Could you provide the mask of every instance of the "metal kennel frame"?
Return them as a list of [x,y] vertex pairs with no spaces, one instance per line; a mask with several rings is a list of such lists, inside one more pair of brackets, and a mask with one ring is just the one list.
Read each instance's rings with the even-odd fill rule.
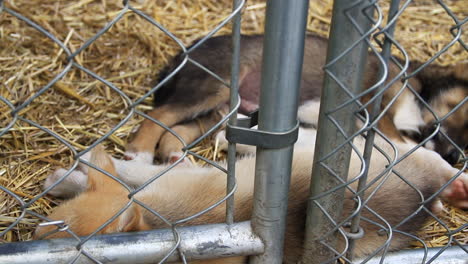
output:
[[[251,256],[251,263],[282,263],[285,222],[294,141],[297,136],[297,113],[308,6],[308,0],[283,1],[279,0],[267,0],[260,109],[257,130],[248,130],[246,136],[271,138],[271,144],[257,142],[256,171],[253,214],[251,221],[234,223],[235,160],[235,142],[229,142],[227,168],[227,181],[227,194],[223,199],[196,215],[174,222],[168,221],[153,210],[149,210],[167,223],[170,228],[143,232],[105,235],[95,235],[99,229],[89,236],[64,239],[21,242],[0,244],[0,263],[146,263],[199,260],[230,256]],[[233,12],[196,44],[188,48],[173,34],[153,18],[133,6],[131,1],[125,0],[121,11],[104,28],[73,52],[67,46],[44,27],[8,7],[7,1],[0,0],[0,15],[7,13],[31,26],[57,44],[67,56],[68,65],[33,96],[17,105],[12,104],[7,98],[0,96],[0,101],[10,107],[11,122],[0,130],[0,137],[8,133],[17,121],[22,121],[47,133],[69,148],[75,157],[75,163],[57,184],[64,180],[78,165],[82,156],[107,138],[134,115],[140,115],[162,126],[168,131],[176,135],[170,128],[135,108],[151,95],[188,63],[199,64],[191,59],[190,53],[232,20],[233,51],[231,83],[230,112],[222,121],[193,143],[185,144],[184,154],[168,171],[188,155],[199,156],[190,149],[228,120],[230,135],[239,133],[236,111],[239,106],[238,87],[241,12],[246,0],[233,0]],[[351,153],[355,147],[352,142],[353,138],[365,132],[368,138],[365,151],[360,157],[363,164],[357,192],[361,198],[366,182],[367,165],[372,153],[376,122],[383,116],[380,111],[367,112],[359,99],[371,91],[377,92],[369,103],[380,109],[381,95],[389,85],[386,81],[386,65],[391,58],[390,47],[396,47],[408,59],[406,52],[393,36],[397,19],[412,1],[392,0],[386,26],[384,25],[382,10],[377,0],[335,0],[325,74],[325,86],[322,94],[317,144],[308,212],[304,251],[305,259],[314,259],[315,263],[333,263],[340,259],[348,263],[390,263],[396,259],[404,263],[440,263],[448,259],[454,263],[467,263],[459,257],[468,256],[467,247],[453,238],[453,234],[467,228],[468,224],[457,230],[449,230],[447,235],[455,246],[392,253],[386,258],[386,249],[390,240],[377,252],[365,259],[356,260],[353,255],[353,234],[359,230],[359,205],[350,218],[350,232],[346,233],[342,224],[336,221],[341,212],[344,191],[348,184],[348,167]],[[162,31],[179,45],[185,56],[181,64],[162,81],[134,102],[110,81],[99,76],[76,61],[76,57],[120,20],[126,12],[133,12]],[[19,112],[48,90],[73,69],[77,69],[91,76],[121,96],[129,105],[129,113],[116,127],[97,140],[81,153],[57,134],[43,126],[26,118]],[[461,37],[468,18],[458,19],[443,0],[438,0],[439,5],[453,18],[452,41],[414,73],[406,74],[407,64],[402,66],[400,77],[407,80],[423,67],[432,62],[451,46],[459,42],[468,52],[468,47]],[[210,210],[223,202],[227,202],[226,223],[209,225],[179,227],[184,223]],[[366,91],[361,90],[365,63],[369,48],[381,61],[382,78]],[[27,213],[49,222],[48,218],[27,208],[52,189],[55,185],[27,202],[4,186],[0,185],[0,191],[14,197],[21,206],[22,212],[15,222],[0,232],[0,237],[17,225]],[[146,184],[135,190],[130,189],[129,202],[107,224],[116,218],[134,202],[148,208],[133,196],[144,188]],[[339,252],[333,248],[338,234],[350,241],[346,251]],[[353,121],[362,110],[364,126],[356,131]],[[380,52],[370,40],[384,36]],[[73,230],[68,230],[63,222],[57,222],[57,229],[65,230],[73,235]],[[406,80],[401,89],[412,89]],[[150,183],[160,177],[162,173],[154,176]],[[219,167],[214,161],[206,161],[211,165]],[[462,170],[467,167],[466,156]],[[390,167],[397,162],[391,159]],[[239,143],[245,143],[240,135]],[[438,256],[445,252],[444,258]],[[208,72],[219,79],[213,72]]]

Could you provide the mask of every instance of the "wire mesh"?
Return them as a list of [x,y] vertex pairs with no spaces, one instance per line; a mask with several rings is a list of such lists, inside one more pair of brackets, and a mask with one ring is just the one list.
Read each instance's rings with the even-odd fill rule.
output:
[[[236,189],[235,179],[227,192],[226,196],[198,213],[175,221],[169,221],[156,211],[134,198],[136,194],[183,161],[186,156],[190,154],[201,159],[226,173],[225,169],[212,161],[201,156],[190,149],[198,143],[209,136],[234,114],[238,107],[238,103],[234,103],[231,111],[201,137],[188,144],[175,132],[168,126],[138,110],[137,106],[150,96],[169,80],[188,63],[192,63],[206,71],[225,84],[229,86],[223,79],[200,64],[190,58],[190,53],[215,34],[235,17],[239,17],[240,12],[246,1],[236,1],[231,13],[220,22],[196,43],[188,47],[165,27],[154,19],[137,8],[129,1],[123,1],[121,8],[109,22],[80,46],[72,51],[68,48],[67,44],[57,38],[44,27],[18,12],[9,7],[3,1],[0,2],[2,14],[8,14],[25,23],[47,37],[59,46],[60,52],[66,53],[66,65],[62,71],[55,76],[45,85],[23,102],[14,104],[4,97],[0,98],[11,110],[9,113],[13,118],[0,132],[2,136],[10,131],[17,121],[23,121],[55,138],[71,152],[74,158],[72,166],[53,184],[46,188],[38,196],[26,201],[4,186],[0,186],[2,191],[16,199],[20,205],[21,213],[15,221],[1,230],[0,237],[4,236],[19,224],[26,214],[31,214],[46,222],[42,225],[56,225],[58,229],[53,232],[67,232],[76,239],[76,255],[68,262],[73,263],[79,259],[81,255],[85,256],[94,263],[102,263],[99,259],[88,252],[83,246],[117,218],[134,203],[138,204],[161,219],[167,226],[173,230],[173,245],[158,262],[162,263],[174,254],[178,254],[182,262],[186,263],[184,252],[180,249],[181,239],[177,226],[205,214],[231,197]],[[134,100],[130,99],[125,93],[109,80],[100,76],[78,62],[77,57],[92,45],[125,17],[131,11],[165,34],[178,45],[184,55],[183,61],[164,79],[142,96]],[[125,101],[127,115],[110,129],[80,152],[73,144],[51,130],[19,114],[23,110],[36,100],[40,100],[40,96],[52,89],[63,77],[74,69],[78,70],[90,76],[110,89]],[[122,127],[133,115],[140,115],[154,122],[176,137],[184,146],[184,153],[179,159],[143,184],[136,188],[132,188],[120,179],[82,158],[86,154],[98,145],[112,137],[114,133]],[[121,184],[129,192],[128,203],[113,216],[86,237],[79,237],[62,221],[51,221],[46,217],[29,209],[34,203],[43,198],[51,190],[69,177],[73,173],[80,163],[84,164],[101,172]],[[241,33],[238,25],[237,34]],[[231,216],[233,208],[229,208]],[[236,23],[241,23],[239,18]]]
[[[453,26],[449,29],[453,37],[427,60],[414,66],[406,51],[394,37],[395,25],[412,1],[391,1],[386,25],[384,21],[379,1],[356,1],[348,3],[336,1],[334,7],[342,9],[347,21],[337,20],[337,23],[354,25],[352,29],[360,33],[362,37],[357,42],[338,34],[333,44],[333,35],[329,47],[346,42],[349,48],[332,58],[324,67],[326,75],[333,80],[348,98],[342,102],[329,101],[328,106],[332,109],[322,108],[324,122],[319,124],[318,152],[322,155],[314,163],[314,168],[318,167],[315,184],[321,186],[311,190],[311,202],[309,216],[310,237],[303,262],[320,263],[332,263],[339,259],[347,263],[354,263],[355,243],[364,236],[359,220],[378,226],[388,239],[383,243],[376,246],[376,250],[359,261],[365,263],[375,256],[381,264],[391,243],[398,243],[395,234],[402,234],[423,243],[424,251],[418,259],[408,260],[423,263],[431,263],[451,245],[459,246],[463,253],[467,248],[460,243],[441,218],[431,212],[431,204],[438,195],[467,168],[466,157],[463,151],[467,142],[449,140],[449,136],[443,132],[441,121],[463,107],[467,99],[464,94],[451,108],[439,117],[434,105],[430,105],[426,98],[422,98],[409,81],[416,76],[456,43],[460,44],[464,52],[468,51],[462,37],[462,25],[466,19],[455,16],[445,2],[438,1],[439,6],[453,19]],[[411,175],[399,172],[398,165],[423,146],[427,146],[427,142],[435,137],[438,132],[461,157],[459,169],[447,183],[429,197],[425,197],[419,187],[411,183]],[[435,120],[430,134],[425,134],[420,138],[421,142],[404,153],[377,129],[377,125],[406,89],[416,96],[419,104],[428,109],[422,110],[430,112]],[[368,203],[383,185],[377,182],[379,178],[384,181],[395,176],[400,178],[416,192],[421,199],[417,210],[397,224],[392,224],[368,207]],[[363,92],[355,92],[346,77],[339,77],[340,72],[333,67],[340,62],[358,65],[360,61],[351,57],[350,53],[361,43],[366,43],[372,55],[376,55],[379,69],[372,84],[366,83]],[[400,230],[401,226],[415,218],[420,211],[425,211],[446,229],[448,243],[429,258],[427,244],[411,233]],[[341,152],[349,146],[361,162],[361,169],[355,174],[348,175],[348,169],[341,170],[336,159]],[[373,148],[381,153],[374,155],[385,155],[388,162],[385,170],[371,181],[367,182],[372,152]],[[333,195],[345,190],[352,192],[356,201],[355,208],[350,214],[343,215],[337,205],[341,204],[341,199]],[[349,119],[341,120],[342,116],[339,112],[350,105],[356,105],[360,110],[344,110],[354,112],[362,123],[356,133],[348,132]],[[320,128],[331,127],[340,131],[343,141],[335,142],[320,137]],[[383,152],[373,143],[374,135],[384,138],[391,146],[392,151]],[[391,100],[381,107],[382,97],[396,83],[400,88]],[[367,138],[364,151],[352,141],[363,135]],[[398,63],[399,71],[395,76],[390,76],[389,61]],[[373,26],[369,30],[358,19],[364,15]],[[370,211],[379,221],[360,216],[363,211]],[[396,59],[390,53],[391,46],[399,51],[394,53],[405,59]],[[336,236],[345,241],[344,247],[336,247]],[[354,75],[363,76],[367,73],[358,69]],[[374,184],[378,185],[368,196],[364,198]],[[364,96],[372,94],[371,99],[366,100]],[[357,181],[359,186],[351,187],[352,183]],[[460,231],[466,228],[467,224],[462,224]],[[327,183],[319,176],[328,179]],[[328,103],[322,99],[322,104]],[[320,246],[310,246],[315,243]]]

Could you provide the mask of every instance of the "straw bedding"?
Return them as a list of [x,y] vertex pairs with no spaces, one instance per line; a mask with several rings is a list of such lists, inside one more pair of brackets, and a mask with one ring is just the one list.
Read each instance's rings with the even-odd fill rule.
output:
[[[128,112],[126,103],[115,92],[82,71],[73,68],[63,79],[20,111],[21,115],[53,131],[79,150],[84,149],[118,123]],[[158,72],[178,50],[176,43],[136,14],[128,12],[123,19],[76,57],[76,61],[113,83],[134,101],[145,93]],[[0,95],[17,105],[27,100],[66,66],[66,54],[55,44],[42,34],[6,13],[0,13]],[[68,167],[73,161],[71,152],[55,138],[28,123],[18,121],[9,132],[0,138],[0,183],[26,201],[40,193],[43,180],[57,167]],[[30,18],[64,42],[71,51],[75,50],[113,18],[120,10],[122,1],[96,0],[62,1],[42,0],[13,0],[4,2],[6,6]],[[143,11],[161,23],[186,44],[204,35],[230,13],[231,0],[193,0],[151,1],[139,0],[134,2],[133,6]],[[396,35],[412,59],[426,60],[451,40],[449,31],[452,21],[439,6],[430,1],[415,1],[401,17]],[[320,0],[311,2],[308,30],[327,36],[331,14],[331,1]],[[261,1],[249,1],[243,13],[242,33],[247,34],[262,33],[265,3]],[[105,142],[108,150],[118,157],[122,154],[130,133],[142,118],[135,115]],[[17,201],[0,191],[0,231],[11,225],[21,213]],[[0,238],[4,242],[29,240],[37,219],[27,214],[20,223]],[[422,236],[433,247],[447,244],[446,230],[433,220],[423,229]],[[468,59],[468,53],[457,43],[435,62],[445,65]],[[449,207],[443,218],[451,230],[467,223],[468,214],[464,211]],[[60,201],[46,195],[28,209],[47,215]],[[468,16],[468,6],[462,1],[445,1],[460,18]],[[196,150],[207,157],[219,159],[219,153],[214,153],[215,146],[206,142]],[[8,106],[0,101],[0,127],[5,127],[11,120]],[[457,234],[457,239],[463,243],[468,243],[467,229]],[[151,103],[149,97],[137,108],[143,111],[149,111]],[[218,34],[229,34],[231,28],[225,27]],[[462,38],[468,41],[466,32]],[[385,12],[387,3],[382,3]]]

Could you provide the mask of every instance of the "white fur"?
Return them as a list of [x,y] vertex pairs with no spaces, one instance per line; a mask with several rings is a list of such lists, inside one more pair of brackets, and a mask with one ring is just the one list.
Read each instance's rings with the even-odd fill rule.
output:
[[[74,170],[59,184],[48,192],[48,194],[59,197],[69,198],[74,196],[85,190],[87,185],[87,175],[83,172],[78,170]],[[42,189],[46,189],[56,182],[65,175],[68,170],[61,168],[59,168],[50,175],[47,178]]]
[[[79,163],[77,168],[87,174],[88,172],[89,168],[86,164],[79,162],[81,163]],[[87,152],[79,158],[84,160],[88,162],[89,162],[91,158],[91,151],[89,151]]]
[[420,108],[417,103],[414,94],[410,92],[402,94],[403,98],[401,98],[399,107],[396,110],[393,122],[398,130],[403,130],[419,132],[419,127],[425,124],[422,117],[422,113]]
[[298,119],[300,122],[312,125],[317,126],[319,116],[320,104],[320,100],[310,100],[312,101],[307,101],[303,104],[299,106],[298,111]]
[[298,134],[298,138],[295,144],[295,148],[305,148],[310,150],[313,151],[315,146],[316,136],[317,132],[315,129],[307,128],[301,128],[300,126]]
[[440,199],[436,199],[432,205],[431,207],[431,211],[437,214],[441,214],[445,209],[445,208],[441,200]]
[[138,161],[142,163],[151,164],[153,163],[154,155],[154,153],[146,152],[136,152],[126,151],[124,155],[129,159],[132,160]]
[[136,186],[140,185],[142,183],[142,179],[144,179],[143,181],[149,180],[160,172],[167,168],[167,165],[155,165],[139,162],[141,161],[129,160],[131,161],[119,160],[114,159],[114,164],[119,177],[120,178],[129,185]]
[[433,140],[429,140],[424,146],[426,148],[430,150],[435,150],[435,142],[434,144]]
[[[218,149],[221,151],[227,151],[228,149],[228,141],[226,138],[226,134],[225,130],[223,130],[217,133],[215,138],[218,143]],[[242,155],[249,154],[255,154],[256,150],[256,146],[252,146],[243,144],[236,144],[236,152]]]

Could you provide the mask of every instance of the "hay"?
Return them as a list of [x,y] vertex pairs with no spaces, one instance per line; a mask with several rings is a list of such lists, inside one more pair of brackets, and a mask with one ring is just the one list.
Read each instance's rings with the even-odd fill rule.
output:
[[[64,78],[22,110],[20,114],[44,126],[63,138],[78,150],[83,150],[113,127],[128,114],[127,105],[115,92],[82,71],[72,69]],[[77,62],[110,81],[133,100],[143,95],[158,72],[178,50],[177,44],[136,14],[129,12],[105,34],[76,57]],[[19,20],[5,13],[0,13],[0,94],[17,106],[29,98],[66,66],[66,55],[57,45],[40,33]],[[41,130],[19,120],[9,132],[0,138],[0,183],[26,201],[40,193],[42,182],[55,167],[68,167],[73,161],[71,152],[57,140]],[[60,39],[73,52],[115,16],[121,8],[121,1],[95,0],[67,1],[37,0],[6,1],[6,6],[30,18]],[[156,19],[186,44],[202,36],[228,15],[231,9],[231,1],[204,0],[150,1],[140,0],[133,5]],[[431,1],[416,1],[402,16],[396,32],[397,38],[413,59],[426,60],[452,39],[449,30],[453,20],[443,12],[442,8]],[[311,2],[308,30],[327,36],[331,14],[331,1],[320,0]],[[242,33],[247,34],[262,33],[265,7],[264,1],[249,1],[243,13]],[[129,135],[136,125],[141,121],[141,117],[134,116],[105,142],[107,149],[117,157],[122,154]],[[10,196],[0,191],[0,231],[5,230],[21,213],[18,203]],[[27,214],[21,222],[0,239],[7,242],[29,240],[37,219]],[[459,44],[456,44],[435,62],[445,65],[468,59],[468,55]],[[425,228],[429,245],[440,246],[447,242],[436,239],[444,236],[446,230],[433,221]],[[37,201],[28,209],[46,215],[61,201],[45,196]],[[467,223],[467,213],[451,207],[445,219],[451,229]],[[445,1],[460,18],[468,15],[468,6],[462,1]],[[0,125],[4,128],[11,120],[8,106],[0,101]],[[207,142],[195,150],[202,155],[212,158],[219,153]],[[137,109],[144,111],[150,110],[151,103],[149,97]],[[467,243],[467,232],[460,232],[458,239]],[[217,34],[229,34],[231,28],[225,27]],[[388,9],[383,2],[384,12]]]

